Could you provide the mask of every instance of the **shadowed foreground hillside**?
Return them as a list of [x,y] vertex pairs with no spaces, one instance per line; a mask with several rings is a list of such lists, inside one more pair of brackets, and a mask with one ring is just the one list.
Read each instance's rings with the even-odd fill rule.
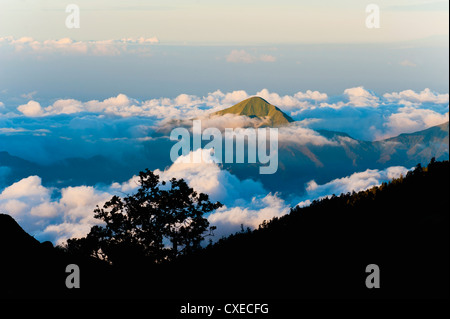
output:
[[[229,287],[233,293],[242,297],[251,296],[278,298],[313,298],[317,297],[336,298],[440,298],[449,296],[449,162],[433,162],[426,168],[418,167],[405,177],[359,193],[347,194],[314,202],[310,207],[293,209],[290,214],[263,224],[259,230],[234,235],[207,249],[201,257],[211,277],[220,274],[213,282],[219,287]],[[365,269],[368,264],[376,264],[381,268],[381,289],[367,289],[365,285],[366,276]]]
[[[130,261],[125,260],[119,265],[111,266],[93,258],[83,257],[37,243],[18,230],[0,238],[3,283],[0,296],[12,298],[153,298],[157,299],[192,298],[310,299],[317,298],[449,298],[449,162],[431,162],[426,168],[418,167],[404,177],[363,192],[347,194],[314,202],[310,207],[293,209],[290,214],[263,224],[258,230],[242,232],[222,239],[217,243],[172,262],[155,265],[146,259]],[[65,286],[65,265],[75,263],[81,267],[81,288],[69,290]],[[371,263],[380,267],[380,289],[368,289],[365,284],[367,267]],[[0,216],[0,230],[9,229],[15,222],[10,218]]]

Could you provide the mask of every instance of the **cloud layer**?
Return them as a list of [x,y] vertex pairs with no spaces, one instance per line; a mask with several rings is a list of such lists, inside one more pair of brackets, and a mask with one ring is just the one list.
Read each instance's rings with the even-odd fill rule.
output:
[[148,52],[148,45],[155,44],[159,42],[156,37],[152,37],[124,38],[116,40],[79,41],[68,38],[63,38],[56,40],[47,40],[41,41],[28,37],[15,38],[11,36],[0,37],[0,47],[2,46],[13,49],[15,52],[41,54],[46,53],[56,53],[60,54],[83,55],[106,56],[112,56],[119,55],[123,53],[143,53]]
[[[278,195],[266,191],[261,183],[250,179],[241,180],[229,172],[220,168],[209,151],[203,150],[203,161],[199,164],[186,164],[180,159],[167,169],[154,171],[166,182],[173,177],[185,179],[195,190],[209,194],[212,201],[219,201],[225,205],[207,217],[211,224],[217,226],[216,239],[237,231],[244,227],[257,228],[263,221],[289,213],[291,205],[307,206],[312,200],[353,191],[361,191],[406,174],[408,169],[398,166],[380,170],[368,170],[360,172],[319,185],[313,179],[305,185],[306,193],[303,197],[288,203]],[[39,176],[29,176],[3,189],[0,195],[0,210],[14,217],[25,229],[40,240],[50,240],[56,243],[61,243],[70,237],[80,237],[86,235],[92,226],[102,223],[93,218],[93,211],[97,204],[101,206],[114,195],[132,194],[138,187],[138,177],[134,176],[124,183],[114,183],[108,186],[89,186],[67,187],[61,189],[44,187]]]
[[[298,92],[292,95],[281,95],[264,89],[254,94],[265,99],[278,107],[295,119],[301,121],[303,126],[313,129],[325,129],[345,132],[356,138],[370,140],[389,137],[401,133],[407,133],[423,129],[443,123],[448,117],[449,94],[442,94],[425,89],[420,92],[409,90],[387,93],[379,95],[362,87],[347,88],[341,96],[329,96],[325,93],[317,91]],[[140,101],[123,94],[108,98],[102,101],[97,100],[83,101],[71,99],[59,99],[51,103],[43,103],[33,99],[18,106],[14,109],[6,105],[1,106],[0,111],[7,117],[13,118],[22,115],[30,118],[49,117],[63,114],[70,115],[75,118],[87,113],[99,116],[99,123],[102,115],[119,117],[123,118],[140,117],[150,118],[162,123],[166,123],[176,119],[208,118],[212,113],[230,106],[252,96],[246,92],[241,90],[225,93],[218,90],[201,97],[185,94],[181,94],[174,98],[158,98]],[[249,119],[230,119],[222,118],[219,122],[224,121],[226,125],[249,121]],[[209,125],[222,125],[212,121]],[[229,127],[236,127],[243,124],[236,124]]]
[[[3,189],[0,195],[0,210],[13,216],[26,230],[41,240],[50,240],[59,244],[67,238],[85,236],[92,226],[101,223],[93,218],[93,211],[97,204],[101,206],[114,195],[132,194],[138,187],[138,179],[136,175],[124,183],[114,183],[108,186],[89,186],[67,187],[61,189],[44,187],[41,178],[37,176],[29,176]],[[218,211],[218,215],[210,216],[212,222],[216,222],[222,226],[217,233],[224,235],[240,229],[240,224],[256,228],[263,220],[286,213],[288,209],[285,203],[275,195],[268,194],[261,183],[249,179],[241,180],[229,172],[220,168],[215,162],[213,157],[208,150],[203,150],[203,160],[201,164],[185,164],[181,157],[166,170],[154,170],[166,182],[172,178],[184,179],[197,191],[209,194],[212,201],[221,201],[225,206]],[[240,218],[235,215],[240,211],[244,212]],[[190,156],[202,151],[198,150],[189,155]]]

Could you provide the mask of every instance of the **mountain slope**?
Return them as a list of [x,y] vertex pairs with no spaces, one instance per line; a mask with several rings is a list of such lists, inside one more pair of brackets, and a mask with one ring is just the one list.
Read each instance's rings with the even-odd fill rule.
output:
[[449,152],[449,121],[440,125],[434,126],[424,130],[412,133],[401,134],[398,136],[374,143],[374,144],[382,149],[382,156],[380,160],[389,160],[398,157],[407,157],[407,160],[411,160],[417,162],[421,162],[426,161],[433,157],[437,159],[443,159],[448,158]]
[[[448,296],[449,290],[449,196],[449,161],[443,162],[431,162],[425,169],[419,166],[404,177],[359,193],[347,194],[318,201],[305,208],[294,207],[291,213],[263,224],[261,228],[252,232],[243,232],[222,240],[203,255],[213,273],[224,274],[219,286],[247,282],[252,284],[240,286],[238,294],[265,297],[272,295],[281,298],[311,298],[318,297],[345,298],[404,298],[409,297],[432,298]],[[381,289],[366,289],[366,266],[373,263],[381,268]],[[239,265],[252,270],[248,272],[241,271]],[[295,289],[283,289],[287,284]]]
[[251,97],[231,107],[217,112],[212,115],[220,115],[231,114],[242,115],[247,116],[251,118],[258,118],[263,121],[262,125],[269,126],[279,126],[286,125],[294,121],[292,118],[283,112],[277,107],[269,103],[261,97]]
[[36,239],[25,232],[13,218],[9,215],[4,214],[0,214],[0,249],[4,249],[8,248],[11,244],[12,239],[14,243],[14,246],[18,249],[24,250],[36,248],[40,243]]

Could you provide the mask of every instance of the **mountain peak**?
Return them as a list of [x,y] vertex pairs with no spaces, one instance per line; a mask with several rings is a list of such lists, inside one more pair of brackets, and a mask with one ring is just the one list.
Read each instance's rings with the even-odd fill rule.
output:
[[251,118],[258,118],[262,120],[262,125],[273,126],[280,126],[288,124],[295,121],[292,118],[283,112],[277,107],[271,104],[264,99],[258,96],[254,96],[247,99],[229,108],[214,113],[214,115],[218,115],[233,114],[247,116]]

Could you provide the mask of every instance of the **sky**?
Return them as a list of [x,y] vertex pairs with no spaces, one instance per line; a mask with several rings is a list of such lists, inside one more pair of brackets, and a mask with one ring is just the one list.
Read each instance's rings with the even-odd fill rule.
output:
[[448,91],[448,1],[377,1],[380,11],[380,28],[366,28],[367,2],[361,1],[233,1],[127,1],[103,0],[74,2],[80,9],[80,28],[68,28],[65,21],[69,15],[65,10],[68,3],[58,0],[36,1],[28,0],[18,1],[0,0],[0,101],[14,103],[14,99],[31,93],[46,102],[60,98],[72,98],[81,100],[104,99],[121,93],[140,99],[167,97],[173,98],[181,94],[205,95],[218,89],[228,93],[237,90],[256,92],[265,88],[283,94],[293,94],[299,91],[316,90],[336,95],[351,87],[363,86],[381,94],[391,91],[413,90],[420,91],[426,88],[442,93]]
[[[152,133],[169,120],[198,117],[230,106],[254,95],[261,96],[297,120],[300,125],[281,131],[282,138],[296,138],[298,143],[327,143],[313,130],[324,129],[344,132],[359,140],[375,140],[424,129],[448,121],[449,87],[449,1],[429,0],[362,1],[232,0],[163,1],[73,0],[0,0],[0,150],[33,162],[48,165],[58,160],[75,156],[87,158],[100,154],[113,158],[125,153],[139,152]],[[240,229],[240,224],[256,227],[262,220],[287,213],[291,205],[306,205],[310,200],[335,193],[364,189],[405,173],[406,167],[389,167],[383,170],[371,169],[321,183],[310,180],[302,196],[289,203],[254,180],[243,180],[213,163],[209,162],[196,167],[174,163],[156,168],[165,179],[178,176],[226,205],[208,218],[212,223],[222,226],[221,234]],[[134,176],[108,184],[50,186],[38,175],[19,178],[7,186],[2,183],[11,170],[0,165],[0,212],[10,213],[28,231],[40,239],[58,243],[71,236],[82,236],[97,222],[92,217],[92,209],[115,194],[135,190]],[[368,28],[366,6],[372,3],[378,5],[380,12],[380,28]],[[80,10],[80,28],[67,28],[67,4],[76,4]]]
[[[0,30],[5,34],[17,37],[29,36],[39,40],[69,37],[79,40],[101,40],[126,37],[155,36],[163,43],[194,44],[264,44],[287,43],[355,43],[404,41],[448,34],[448,1],[418,0],[414,1],[400,0],[391,1],[381,0],[374,2],[351,0],[336,1],[328,0],[315,1],[281,0],[276,1],[264,0],[182,0],[155,0],[151,1],[139,0],[122,1],[114,0],[82,0],[74,1],[44,0],[1,0],[0,5]],[[65,8],[68,3],[79,5],[81,12],[81,29],[65,30],[64,22],[66,17]],[[365,9],[369,3],[376,3],[381,9],[381,26],[378,30],[366,29],[365,24],[366,14]]]

